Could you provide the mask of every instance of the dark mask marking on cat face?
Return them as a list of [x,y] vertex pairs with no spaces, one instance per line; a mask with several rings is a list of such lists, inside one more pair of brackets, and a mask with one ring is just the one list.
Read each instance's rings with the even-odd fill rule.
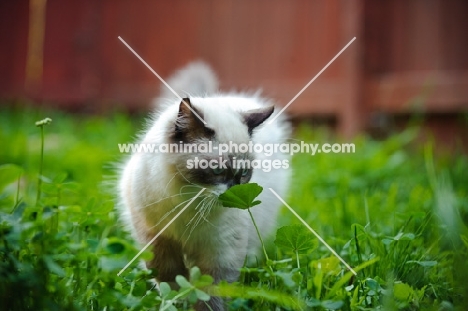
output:
[[[242,166],[233,168],[232,166],[233,160],[233,156],[223,156],[222,161],[229,159],[225,162],[226,168],[218,169],[214,169],[209,167],[205,168],[193,168],[189,169],[185,167],[186,160],[182,161],[183,164],[179,165],[178,168],[183,174],[184,178],[191,182],[199,185],[210,186],[224,184],[229,188],[235,185],[240,184],[248,183],[252,177],[253,169],[247,165],[243,167]],[[198,154],[197,157],[201,160],[216,160],[219,164],[219,156],[209,156]],[[253,157],[237,155],[236,157],[236,161],[241,158],[252,161]],[[193,159],[193,156],[189,156],[185,159]]]
[[[229,188],[235,185],[246,183],[250,181],[253,171],[251,167],[232,167],[233,163],[233,158],[236,157],[237,161],[245,159],[251,161],[254,159],[253,155],[247,154],[225,154],[222,159],[228,159],[226,167],[221,170],[215,170],[209,167],[205,168],[187,168],[186,164],[188,160],[192,160],[196,157],[200,160],[206,160],[219,159],[219,155],[213,154],[193,153],[191,154],[179,154],[177,163],[178,169],[182,174],[185,179],[192,183],[209,186],[224,184]],[[179,111],[171,138],[174,142],[195,143],[206,142],[210,140],[214,140],[216,134],[215,130],[204,124],[191,110],[192,109],[203,118],[205,114],[197,108],[193,106],[189,98],[184,98],[179,107]],[[274,106],[270,106],[239,113],[242,118],[250,136],[252,135],[254,129],[263,123],[274,111]]]

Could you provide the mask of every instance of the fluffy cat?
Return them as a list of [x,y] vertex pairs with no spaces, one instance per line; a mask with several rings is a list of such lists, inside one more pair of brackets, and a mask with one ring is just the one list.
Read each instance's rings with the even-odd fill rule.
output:
[[[261,169],[240,169],[231,167],[233,157],[240,159],[275,160],[288,160],[288,155],[277,153],[270,156],[232,150],[223,154],[221,158],[227,162],[228,169],[187,169],[187,161],[196,157],[200,159],[219,159],[217,152],[199,152],[197,153],[134,153],[125,165],[120,179],[121,213],[136,240],[145,245],[203,188],[207,189],[153,242],[154,259],[146,263],[147,267],[157,270],[156,281],[173,282],[177,274],[187,276],[189,267],[198,266],[204,274],[212,275],[217,283],[221,280],[236,281],[246,256],[257,257],[260,243],[247,211],[222,207],[217,196],[233,185],[250,182],[257,183],[265,188],[259,199],[263,202],[251,210],[262,235],[266,238],[274,229],[278,210],[281,204],[269,191],[269,186],[281,195],[285,195],[289,181],[289,170],[282,168],[266,172]],[[164,144],[201,144],[211,141],[215,146],[220,143],[284,143],[290,135],[290,125],[281,114],[271,125],[264,122],[274,115],[274,107],[270,101],[259,96],[239,93],[217,93],[218,82],[214,74],[206,64],[198,62],[189,65],[175,74],[168,82],[180,96],[185,97],[186,106],[163,86],[162,95],[165,99],[158,99],[158,110],[150,120],[148,129],[140,138],[139,143],[159,145]],[[207,304],[214,310],[224,310],[223,300],[213,297]],[[208,306],[201,303],[196,308],[202,310]],[[194,112],[206,121],[206,125],[201,122]]]

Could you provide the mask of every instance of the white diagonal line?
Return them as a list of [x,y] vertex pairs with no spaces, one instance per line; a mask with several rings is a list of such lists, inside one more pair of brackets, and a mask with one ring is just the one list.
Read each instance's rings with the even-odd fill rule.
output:
[[329,246],[327,242],[313,229],[291,208],[272,188],[268,188],[296,217],[314,234],[330,251],[330,252],[338,258],[354,275],[357,275],[356,271],[337,253],[336,252],[331,246]]
[[153,73],[170,91],[189,108],[202,123],[206,125],[207,124],[203,119],[202,117],[197,114],[197,112],[192,109],[182,98],[182,97],[177,94],[174,89],[172,89],[170,85],[160,76],[140,57],[138,53],[131,48],[126,42],[126,41],[119,36],[118,37],[118,38],[135,56]]
[[331,61],[329,61],[321,71],[307,83],[307,85],[302,88],[298,94],[294,96],[294,98],[290,100],[288,104],[283,107],[278,114],[275,115],[272,119],[267,121],[267,124],[271,124],[280,114],[284,112],[284,110],[288,108],[302,93],[306,89],[310,86],[310,84],[314,82],[326,68],[334,62],[339,55],[347,49],[356,38],[355,36],[346,46],[340,50]]
[[120,272],[116,275],[118,276],[132,264],[149,246],[167,229],[190,205],[206,188],[204,188],[196,195],[172,218],[155,236],[142,248],[126,266],[120,270]]

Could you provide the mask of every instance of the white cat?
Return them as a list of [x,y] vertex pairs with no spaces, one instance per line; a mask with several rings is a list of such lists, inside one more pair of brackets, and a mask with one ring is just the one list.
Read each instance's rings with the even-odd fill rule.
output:
[[[277,153],[269,155],[231,150],[218,156],[218,151],[185,153],[180,151],[171,153],[134,153],[123,169],[120,184],[120,190],[123,219],[128,223],[135,238],[144,245],[154,237],[202,188],[206,188],[202,193],[153,243],[154,259],[146,263],[147,267],[155,269],[157,281],[173,282],[177,274],[187,276],[189,267],[198,266],[203,273],[212,275],[217,283],[221,280],[236,281],[247,255],[257,256],[260,242],[247,211],[233,208],[222,207],[216,198],[232,185],[251,182],[257,183],[265,189],[260,196],[261,204],[250,209],[264,238],[273,232],[280,203],[267,188],[272,187],[279,195],[285,195],[289,181],[289,169],[272,169],[268,172],[258,169],[232,167],[234,157],[238,159],[269,161],[275,160],[288,161],[288,155]],[[274,107],[270,101],[259,96],[239,93],[217,93],[218,82],[210,68],[203,63],[196,62],[177,72],[168,82],[180,96],[185,97],[186,105],[164,88],[161,95],[167,100],[158,100],[159,111],[152,117],[147,130],[141,137],[139,143],[160,145],[167,144],[191,144],[200,145],[210,141],[215,145],[226,143],[248,144],[250,140],[256,144],[285,143],[291,132],[290,126],[281,114],[271,125],[264,122],[273,116]],[[215,160],[220,158],[227,164],[227,168],[205,169],[187,168],[188,161],[195,159]],[[223,300],[213,297],[208,304],[214,310],[223,310]],[[196,309],[204,309],[205,305],[199,304]],[[196,116],[194,112],[204,120],[206,125]]]

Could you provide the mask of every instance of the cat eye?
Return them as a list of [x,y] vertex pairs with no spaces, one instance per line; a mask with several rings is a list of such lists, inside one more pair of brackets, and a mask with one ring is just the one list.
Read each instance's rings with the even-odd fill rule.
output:
[[212,170],[215,175],[218,175],[222,173],[223,171],[224,173],[224,169],[222,168],[216,168],[212,169]]
[[247,174],[248,176],[249,170],[250,169],[245,168],[242,170],[242,175],[244,178]]

